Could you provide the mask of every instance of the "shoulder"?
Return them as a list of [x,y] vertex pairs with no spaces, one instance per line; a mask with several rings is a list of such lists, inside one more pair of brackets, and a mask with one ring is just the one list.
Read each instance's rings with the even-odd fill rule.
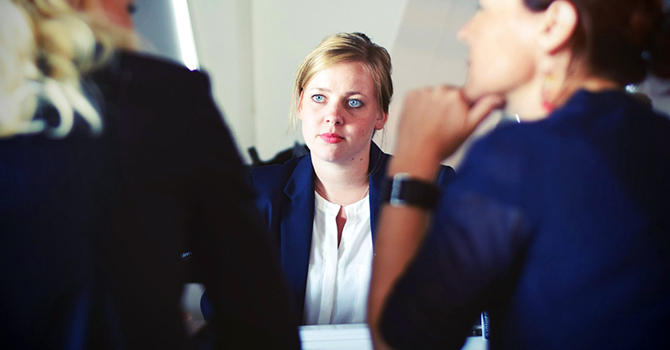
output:
[[[198,176],[225,174],[243,179],[243,165],[230,131],[211,95],[209,80],[205,73],[190,70],[182,65],[152,56],[120,51],[100,77],[112,94],[105,94],[108,114],[116,117],[123,160],[151,172],[167,171],[184,175],[179,178],[190,182],[194,173]],[[206,169],[217,171],[202,171]]]
[[187,106],[191,109],[200,105],[207,104],[205,100],[211,99],[209,75],[200,71],[192,71],[183,65],[161,58],[149,55],[129,52],[119,52],[109,65],[104,74],[108,80],[116,83],[124,100],[137,105]]
[[274,194],[283,192],[284,189],[296,170],[297,166],[309,155],[306,155],[301,157],[292,159],[283,164],[275,165],[268,165],[250,169],[249,172],[252,185],[259,198],[270,197]]
[[155,84],[163,82],[173,82],[183,80],[193,80],[208,81],[207,74],[197,70],[191,70],[177,62],[173,62],[163,58],[146,54],[126,52],[119,52],[118,59],[123,74],[131,74],[134,79],[138,81],[151,81]]

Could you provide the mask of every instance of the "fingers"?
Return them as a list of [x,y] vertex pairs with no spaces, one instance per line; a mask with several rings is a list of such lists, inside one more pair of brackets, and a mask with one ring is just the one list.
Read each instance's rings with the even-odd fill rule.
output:
[[501,107],[504,103],[504,99],[499,95],[486,95],[475,102],[470,108],[467,118],[467,122],[472,129],[473,130],[484,118],[490,114],[492,110]]
[[454,86],[436,86],[414,90],[408,93],[405,100],[401,117],[398,142],[396,152],[411,153],[417,156],[421,153],[435,156],[430,158],[444,159],[454,153],[473,131],[481,121],[495,108],[503,105],[503,98],[498,95],[487,95],[472,103],[465,96],[462,89]]

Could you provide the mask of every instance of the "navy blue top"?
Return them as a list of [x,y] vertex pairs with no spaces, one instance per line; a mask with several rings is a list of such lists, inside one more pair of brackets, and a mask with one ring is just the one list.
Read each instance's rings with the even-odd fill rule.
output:
[[[42,134],[24,135],[0,139],[0,245],[3,249],[0,259],[0,349],[57,349],[122,348],[121,330],[111,294],[111,287],[103,268],[103,240],[110,236],[112,231],[111,213],[115,204],[114,195],[120,182],[118,161],[116,115],[110,114],[104,119],[105,131],[100,137],[92,137],[87,126],[79,116],[75,117],[74,126],[69,136],[63,139],[51,139]],[[50,121],[56,115],[53,109],[43,106],[34,118]]]
[[[306,155],[281,164],[251,169],[252,184],[257,193],[256,203],[272,240],[275,244],[282,267],[293,296],[298,316],[302,319],[311,244],[314,215],[314,173],[310,155]],[[373,239],[376,232],[377,222],[387,164],[390,156],[382,152],[376,144],[372,143],[370,151],[369,180],[369,196],[371,220],[371,232]],[[454,175],[453,168],[444,166],[437,179],[438,186],[444,187]]]
[[434,214],[441,224],[427,237],[416,259],[401,278],[390,296],[382,317],[382,332],[391,345],[399,349],[460,349],[479,311],[490,310],[490,349],[670,349],[670,120],[618,91],[595,93],[579,91],[561,108],[542,121],[509,125],[499,128],[473,146],[458,174],[447,190]]
[[[159,59],[121,52],[115,61],[92,77],[101,93],[105,129],[102,135],[94,138],[78,116],[72,134],[58,141],[39,134],[0,139],[0,280],[0,349],[187,349],[192,345],[185,331],[184,316],[179,307],[184,283],[194,280],[205,283],[218,313],[210,323],[213,345],[240,348],[300,348],[298,333],[280,272],[254,206],[252,189],[247,185],[244,167],[229,131],[211,97],[208,76]],[[54,110],[47,110],[38,117],[53,118]],[[192,252],[187,262],[181,258],[184,251]]]

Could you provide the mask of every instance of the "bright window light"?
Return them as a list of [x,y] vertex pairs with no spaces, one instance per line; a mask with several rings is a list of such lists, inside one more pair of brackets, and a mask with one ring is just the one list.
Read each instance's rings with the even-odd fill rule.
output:
[[171,2],[176,24],[182,60],[186,66],[191,70],[195,70],[199,68],[199,64],[196,50],[187,0],[172,0]]

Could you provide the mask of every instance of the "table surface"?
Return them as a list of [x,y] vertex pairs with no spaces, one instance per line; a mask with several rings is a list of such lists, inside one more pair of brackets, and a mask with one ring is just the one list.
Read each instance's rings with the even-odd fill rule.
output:
[[[366,324],[341,324],[339,325],[327,325],[301,326],[299,331],[303,350],[372,350],[372,345],[368,328]],[[183,309],[189,316],[186,322],[187,329],[191,335],[206,323],[200,309],[200,299],[204,291],[204,287],[200,284],[187,284],[184,289],[182,304]],[[469,337],[461,350],[487,350],[486,341],[481,337]]]
[[[368,328],[366,324],[345,324],[341,325],[332,325],[300,326],[300,334],[303,350],[372,350],[372,345]],[[481,337],[469,337],[461,350],[487,350],[486,341]]]

